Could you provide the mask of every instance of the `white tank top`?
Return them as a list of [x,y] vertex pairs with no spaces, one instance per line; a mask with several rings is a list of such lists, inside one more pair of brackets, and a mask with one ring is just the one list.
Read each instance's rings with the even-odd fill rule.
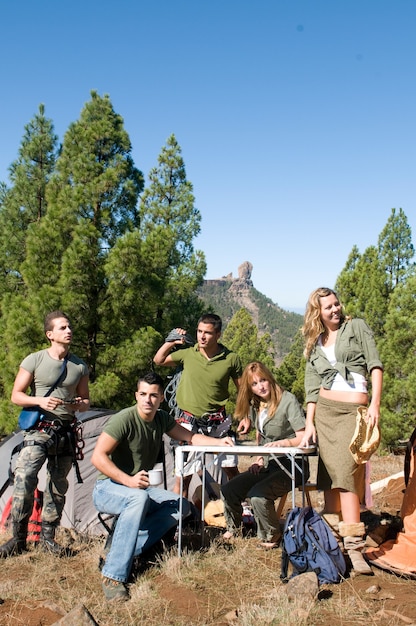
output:
[[[337,373],[331,385],[331,390],[336,391],[358,392],[363,393],[367,393],[367,380],[363,375],[353,372],[351,372],[353,383],[351,384],[342,377],[340,373]],[[336,362],[335,353],[335,343],[325,348],[322,344],[320,337],[318,342],[326,357],[332,366],[335,366]]]
[[258,417],[258,429],[263,435],[263,427],[264,423],[268,417],[268,412],[267,407],[260,407],[260,409]]

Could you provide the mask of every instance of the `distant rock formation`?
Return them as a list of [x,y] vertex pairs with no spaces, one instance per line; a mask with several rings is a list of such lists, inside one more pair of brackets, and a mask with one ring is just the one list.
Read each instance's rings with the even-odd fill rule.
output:
[[250,296],[250,290],[253,286],[253,283],[251,279],[251,274],[253,269],[253,265],[250,262],[246,261],[239,266],[238,271],[239,278],[233,280],[228,290],[230,294],[241,306],[246,308],[250,313],[256,326],[258,326],[258,307],[252,300]]
[[251,274],[253,269],[253,265],[250,262],[246,261],[239,266],[238,271],[238,278],[233,280],[229,289],[232,292],[236,294],[241,294],[247,291],[253,287],[253,283],[251,279]]
[[229,289],[234,293],[240,293],[253,287],[253,283],[251,277],[253,266],[251,262],[245,260],[238,268],[238,278],[233,278],[232,272],[222,278],[214,279],[204,280],[204,284],[209,285],[216,285],[220,286],[225,285],[230,285]]
[[246,260],[238,268],[238,277],[234,278],[231,273],[214,280],[205,280],[199,289],[198,294],[207,306],[207,310],[215,311],[222,318],[225,328],[236,312],[243,307],[249,312],[260,335],[267,333],[271,335],[275,353],[275,361],[278,365],[284,357],[290,350],[294,338],[302,323],[302,317],[298,314],[285,311],[267,297],[256,290],[251,279],[253,265]]
[[250,281],[251,283],[251,274],[253,269],[253,265],[250,262],[246,261],[240,265],[238,269],[239,280]]
[[209,285],[215,285],[219,286],[225,285],[229,286],[227,290],[229,293],[231,298],[247,309],[251,314],[256,325],[258,325],[258,308],[252,301],[249,294],[250,289],[254,286],[251,277],[253,266],[249,261],[244,261],[238,268],[238,278],[233,278],[232,272],[220,279],[206,280],[205,279],[204,284]]

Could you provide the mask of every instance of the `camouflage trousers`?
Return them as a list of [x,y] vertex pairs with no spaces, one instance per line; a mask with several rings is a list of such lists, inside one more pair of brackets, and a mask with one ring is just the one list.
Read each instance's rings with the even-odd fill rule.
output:
[[13,522],[22,522],[29,518],[32,512],[34,500],[34,491],[38,483],[38,473],[47,459],[46,485],[43,498],[42,520],[50,524],[59,524],[65,503],[65,497],[68,487],[67,477],[72,465],[73,457],[64,438],[56,438],[53,444],[48,446],[51,442],[51,436],[45,432],[29,431],[25,436],[24,440],[26,445],[20,450],[14,473],[14,488],[11,514]]

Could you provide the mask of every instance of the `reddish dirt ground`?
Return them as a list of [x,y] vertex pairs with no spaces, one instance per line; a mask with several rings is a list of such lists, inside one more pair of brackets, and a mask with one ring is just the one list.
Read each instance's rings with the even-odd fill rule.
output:
[[[368,577],[360,576],[348,579],[347,583],[331,586],[331,594],[342,599],[349,594],[358,593],[372,607],[371,612],[374,622],[383,626],[389,624],[416,624],[416,594],[414,581],[404,580],[393,574],[388,574],[383,570],[374,569],[374,576]],[[27,626],[51,626],[64,616],[57,606],[49,603],[32,602],[30,598],[20,604],[6,598],[0,601],[0,626],[20,624]],[[206,615],[207,609],[198,594],[186,589],[186,594],[180,584],[172,584],[165,575],[161,574],[154,579],[154,584],[161,597],[169,600],[171,608],[170,614],[177,617],[182,623],[193,624],[193,615]],[[368,528],[376,525],[382,515],[391,522],[400,510],[403,497],[403,481],[396,481],[374,496],[372,512],[363,514]],[[307,622],[312,625],[333,626],[337,622],[333,615],[327,615],[323,603],[319,621]],[[356,626],[360,623],[367,623],[351,615],[351,621],[342,620],[343,626]],[[378,592],[373,594],[365,593],[373,584],[379,587]],[[226,620],[222,621],[215,620],[216,626],[231,623]],[[216,580],[217,585],[227,585],[227,581]],[[326,594],[322,592],[320,599],[324,600]],[[234,623],[238,625],[238,617]],[[12,613],[13,619],[9,618]]]

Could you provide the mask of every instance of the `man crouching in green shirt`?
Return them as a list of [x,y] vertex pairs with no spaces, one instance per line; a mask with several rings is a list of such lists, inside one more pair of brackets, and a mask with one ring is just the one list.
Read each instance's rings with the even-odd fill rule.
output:
[[[162,377],[151,372],[139,379],[136,394],[137,404],[123,410],[111,417],[97,441],[91,461],[100,473],[93,492],[94,504],[98,511],[118,516],[110,549],[103,568],[103,590],[107,600],[122,601],[130,599],[126,585],[134,558],[153,545],[178,523],[180,496],[162,488],[150,485],[148,473],[157,461],[161,447],[163,434],[167,433],[171,438],[197,445],[213,445],[212,437],[193,433],[176,423],[175,419],[159,408],[164,397]],[[228,437],[213,442],[225,446],[233,445],[232,439]],[[183,516],[189,512],[189,502],[183,500]]]

